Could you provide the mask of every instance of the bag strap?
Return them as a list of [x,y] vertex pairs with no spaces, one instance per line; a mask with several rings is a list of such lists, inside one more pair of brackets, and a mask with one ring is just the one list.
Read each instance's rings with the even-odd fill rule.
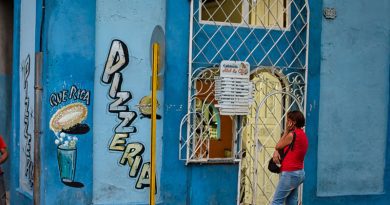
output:
[[296,134],[294,130],[293,135],[293,139],[290,145],[289,146],[291,150],[293,150],[295,143],[296,138]]
[[289,151],[289,150],[293,150],[293,148],[295,143],[296,135],[295,130],[293,133],[293,139],[288,148],[284,154],[284,158],[285,158],[287,154]]

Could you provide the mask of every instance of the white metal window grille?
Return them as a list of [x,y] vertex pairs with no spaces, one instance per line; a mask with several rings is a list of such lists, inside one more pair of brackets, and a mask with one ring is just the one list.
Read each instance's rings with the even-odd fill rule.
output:
[[[298,109],[305,113],[306,89],[308,66],[308,51],[309,9],[308,0],[192,0],[191,7],[189,49],[188,110],[181,122],[180,131],[179,158],[189,163],[239,162],[239,170],[237,204],[270,204],[278,181],[278,175],[272,174],[266,168],[267,162],[272,155],[273,148],[279,139],[284,126],[287,111]],[[251,68],[250,80],[254,88],[253,102],[250,107],[250,114],[246,116],[220,116],[218,112],[210,108],[216,104],[214,93],[215,83],[215,77],[219,75],[218,65],[224,60],[229,61],[243,61],[248,62]]]
[[[188,107],[187,114],[183,117],[180,127],[180,135],[179,158],[189,163],[193,162],[230,161],[236,161],[241,159],[241,147],[239,134],[243,129],[240,123],[244,120],[239,117],[231,117],[231,121],[228,127],[231,137],[230,149],[226,149],[226,154],[221,157],[210,157],[215,131],[210,139],[210,132],[216,129],[211,127],[213,117],[205,117],[204,108],[215,104],[213,93],[214,85],[214,77],[219,75],[217,67],[222,60],[239,61],[245,61],[250,64],[252,73],[265,68],[269,68],[283,74],[287,79],[286,91],[296,97],[304,106],[307,67],[309,10],[308,0],[192,0],[191,6],[189,53]],[[272,114],[272,111],[267,111],[267,114]],[[266,22],[266,18],[273,20]],[[215,10],[210,9],[212,4]],[[252,26],[256,24],[263,27]],[[226,129],[220,129],[226,133]],[[221,138],[225,136],[220,133]],[[300,82],[296,82],[298,78]]]
[[214,93],[215,83],[214,77],[219,76],[219,69],[216,67],[206,68],[208,69],[200,68],[198,70],[199,72],[195,71],[191,81],[191,100],[189,112],[182,120],[180,127],[180,154],[179,158],[187,161],[187,163],[194,162],[220,162],[233,161],[235,157],[231,154],[236,152],[235,142],[234,136],[236,124],[230,116],[222,116],[220,114],[215,106],[217,104]]
[[[308,0],[191,0],[189,51],[188,110],[181,122],[180,131],[179,158],[189,163],[232,162],[239,162],[239,169],[237,204],[270,204],[278,179],[278,175],[270,174],[266,167],[266,163],[272,155],[273,148],[280,137],[280,133],[284,128],[285,117],[288,111],[298,109],[305,113],[306,90],[309,39],[309,20],[310,16]],[[254,88],[253,103],[250,107],[250,114],[246,116],[221,116],[212,108],[216,103],[214,97],[215,77],[219,75],[218,65],[224,60],[229,61],[244,61],[249,63],[251,68],[250,78]],[[223,144],[223,151],[219,148]],[[301,202],[301,193],[298,198]]]
[[248,0],[244,1],[240,0],[202,0],[201,3],[200,16],[200,20],[204,23],[232,23],[238,25],[244,25],[265,27],[280,26],[280,28],[285,28],[289,20],[289,10],[287,6],[289,0]]

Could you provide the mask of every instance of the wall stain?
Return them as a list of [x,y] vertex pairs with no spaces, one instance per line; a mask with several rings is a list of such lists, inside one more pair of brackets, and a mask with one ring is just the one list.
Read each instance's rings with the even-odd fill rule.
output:
[[184,106],[182,105],[169,104],[167,105],[166,106],[166,110],[169,111],[174,111],[179,112],[183,111]]

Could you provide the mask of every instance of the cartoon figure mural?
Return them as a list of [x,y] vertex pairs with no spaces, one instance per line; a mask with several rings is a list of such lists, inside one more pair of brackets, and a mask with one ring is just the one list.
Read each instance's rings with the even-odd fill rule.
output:
[[87,108],[84,104],[80,103],[73,103],[63,107],[56,112],[52,117],[50,121],[50,128],[54,133],[56,138],[54,142],[57,146],[57,157],[60,176],[62,182],[66,185],[79,188],[85,186],[79,182],[75,182],[76,167],[77,155],[77,147],[78,135],[86,134],[89,130],[89,126],[86,124],[82,124],[86,118],[88,114]]
[[[152,102],[152,98],[149,94],[149,96],[145,96],[142,98],[141,99],[138,106],[139,110],[139,111],[141,114],[141,115],[140,119],[144,118],[148,118],[151,119],[152,108],[151,107]],[[156,117],[157,120],[161,119],[161,115],[157,114]],[[157,107],[159,107],[159,103],[157,99]]]

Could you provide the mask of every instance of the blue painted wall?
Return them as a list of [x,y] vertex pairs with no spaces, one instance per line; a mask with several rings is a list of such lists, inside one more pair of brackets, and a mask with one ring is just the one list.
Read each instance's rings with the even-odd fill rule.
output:
[[[93,170],[105,168],[105,161],[111,160],[107,149],[109,143],[99,131],[110,130],[107,139],[112,137],[114,127],[105,125],[103,118],[96,125],[93,114],[106,112],[108,87],[100,83],[100,76],[110,48],[110,43],[117,38],[123,40],[136,56],[143,56],[144,61],[150,60],[148,55],[150,35],[155,25],[160,24],[165,28],[166,40],[166,66],[164,82],[164,96],[160,109],[164,118],[161,157],[161,175],[158,180],[159,204],[235,204],[237,193],[237,182],[238,164],[203,165],[199,164],[185,166],[184,162],[178,160],[178,137],[180,121],[186,113],[187,99],[189,16],[189,1],[166,1],[166,20],[164,25],[164,11],[156,11],[160,8],[165,9],[162,1],[157,5],[153,22],[142,22],[150,26],[146,30],[136,30],[144,35],[143,40],[133,41],[135,27],[125,28],[135,18],[140,18],[149,13],[137,13],[128,1],[125,9],[114,5],[122,1],[99,1],[102,10],[112,12],[114,16],[108,17],[96,12],[95,1],[65,0],[45,0],[46,8],[43,34],[44,68],[43,80],[44,87],[41,152],[42,159],[41,188],[41,204],[89,204],[93,201],[97,204],[116,204],[116,198],[103,199],[99,195],[109,194],[112,190],[103,190],[94,185]],[[390,156],[389,83],[390,22],[386,15],[390,8],[387,0],[374,1],[362,0],[358,1],[311,0],[310,48],[307,115],[308,124],[306,130],[310,139],[310,148],[305,164],[307,176],[304,186],[304,204],[326,205],[341,204],[386,204],[390,199],[390,181],[389,162]],[[85,122],[92,129],[86,134],[79,137],[76,176],[75,180],[84,186],[77,188],[61,183],[60,179],[54,133],[49,127],[49,122],[52,116],[58,109],[75,102],[84,103],[89,111]],[[72,85],[91,92],[90,104],[80,99],[69,99],[54,106],[50,105],[50,98],[53,93],[71,89]],[[18,175],[13,175],[11,183],[11,204],[31,204],[31,199],[16,191],[18,187]],[[12,115],[13,120],[11,149],[18,152],[19,115],[17,109]],[[337,8],[337,18],[333,20],[324,20],[322,14],[323,6]],[[16,31],[14,35],[14,62],[19,62],[19,35]],[[15,30],[19,30],[20,0],[15,0]],[[123,81],[127,83],[122,89],[132,91],[131,83],[126,81],[132,73],[128,72]],[[19,73],[13,72],[13,88],[18,89]],[[18,93],[13,92],[13,105],[19,107]],[[104,97],[99,103],[93,102],[94,92]],[[136,12],[124,17],[120,15],[121,11]],[[11,170],[19,170],[18,163],[11,163]],[[140,192],[137,200],[143,200],[147,195]],[[142,69],[149,69],[149,62],[143,62]],[[95,27],[102,29],[99,34],[95,39]],[[329,171],[328,168],[340,163],[343,165]],[[20,68],[14,63],[14,72]],[[92,154],[93,150],[106,149]],[[147,82],[140,87],[147,89]],[[99,104],[99,110],[92,106]],[[102,137],[95,139],[95,134]],[[16,154],[14,161],[19,161]],[[126,71],[132,69],[131,65]]]
[[20,162],[19,167],[19,185],[20,191],[32,198],[33,187],[34,139],[34,92],[35,66],[35,58],[36,44],[35,40],[36,30],[36,26],[35,21],[31,22],[31,19],[36,19],[36,1],[21,1],[20,30],[20,50],[18,66],[19,68],[19,97],[21,104],[14,109],[19,109],[20,116],[19,121],[20,126],[18,135],[19,137],[19,152],[15,153],[19,155]]
[[[42,103],[42,121],[41,156],[41,179],[40,183],[41,197],[41,204],[90,204],[92,200],[92,146],[93,140],[92,111],[93,103],[92,99],[93,93],[94,60],[95,16],[95,1],[89,0],[46,0],[43,27],[43,53],[44,53],[42,82],[44,89]],[[56,135],[49,125],[51,119],[55,112],[64,107],[73,103],[80,103],[84,105],[88,111],[88,115],[82,123],[88,125],[90,129],[86,134],[75,134],[78,138],[75,177],[73,182],[66,184],[61,182],[59,170],[59,161],[57,158],[58,149],[55,143]],[[71,95],[75,88],[84,98],[78,98],[78,94]],[[65,97],[60,100],[58,96],[66,91]],[[85,97],[87,92],[89,92],[89,100]],[[57,94],[57,98],[53,97]]]
[[[140,102],[145,97],[151,95],[151,47],[153,32],[157,25],[161,29],[157,39],[164,39],[165,17],[165,0],[152,1],[138,0],[122,0],[110,1],[98,0],[96,6],[96,69],[95,76],[94,139],[93,170],[94,175],[93,198],[93,204],[149,204],[149,180],[144,176],[149,173],[148,164],[151,160],[151,151],[150,132],[151,120],[141,108],[150,105]],[[157,91],[157,98],[159,105],[157,112],[158,116],[156,134],[156,201],[161,202],[161,192],[166,190],[161,188],[161,176],[163,137],[163,124],[166,116],[163,112],[164,107],[164,88]],[[158,75],[163,80],[164,74],[162,67]],[[135,145],[143,148],[136,151],[131,151]],[[117,100],[122,102],[119,107],[114,105]],[[126,113],[130,117],[119,117]],[[116,139],[115,136],[122,136]],[[134,157],[126,157],[130,155]]]
[[[165,88],[166,92],[165,97],[165,104],[164,113],[166,117],[164,127],[164,143],[163,158],[165,159],[162,168],[162,189],[167,191],[162,193],[165,204],[183,204],[188,203],[190,199],[187,194],[189,189],[187,184],[190,179],[191,172],[187,172],[187,168],[184,163],[178,160],[179,153],[178,146],[174,147],[178,142],[178,127],[170,125],[180,125],[181,118],[186,112],[187,90],[184,88],[187,83],[188,48],[189,14],[189,1],[167,1],[166,28],[166,69]],[[169,176],[175,176],[173,179]],[[176,17],[181,16],[181,18]]]
[[[318,153],[318,194],[325,196],[340,195],[380,194],[384,192],[383,183],[385,160],[385,148],[387,132],[388,106],[389,72],[388,68],[390,43],[389,37],[390,21],[387,12],[390,8],[390,1],[362,1],[358,4],[353,1],[336,2],[332,1],[324,1],[324,7],[335,7],[340,13],[334,21],[327,20],[323,22],[321,75],[320,106]],[[329,145],[333,145],[335,152],[328,152]],[[351,149],[344,149],[347,144],[351,145]],[[351,175],[351,167],[357,170]],[[354,107],[346,110],[352,103]],[[360,17],[362,11],[366,14]],[[350,7],[353,2],[356,6]]]
[[178,138],[180,121],[187,111],[188,50],[190,8],[189,1],[167,1],[166,38],[166,46],[167,44],[166,57],[167,61],[165,75],[165,106],[164,139],[162,177],[162,187],[164,204],[192,204],[196,205],[213,204],[235,204],[237,195],[237,184],[238,164],[226,165],[221,164],[217,165],[197,164],[186,166],[184,161],[179,161]]
[[389,1],[343,1],[323,0],[323,7],[335,8],[338,16],[333,20],[325,20],[321,15],[321,4],[312,2],[311,42],[310,56],[307,125],[307,132],[310,137],[310,147],[305,166],[307,174],[304,189],[304,204],[387,204],[390,198],[389,191],[389,138],[389,83],[390,21],[388,17]]
[[[10,169],[12,173],[10,179],[10,204],[19,204],[23,205],[32,203],[32,198],[19,189],[19,164],[20,160],[19,155],[19,147],[20,115],[19,109],[20,105],[19,92],[15,92],[19,89],[19,72],[20,46],[20,32],[14,32],[13,41],[13,57],[12,90],[12,129],[10,139],[10,147],[9,145],[11,156],[10,154],[11,164]],[[21,21],[20,17],[21,15],[21,0],[14,0],[14,31],[20,31],[20,27]]]

